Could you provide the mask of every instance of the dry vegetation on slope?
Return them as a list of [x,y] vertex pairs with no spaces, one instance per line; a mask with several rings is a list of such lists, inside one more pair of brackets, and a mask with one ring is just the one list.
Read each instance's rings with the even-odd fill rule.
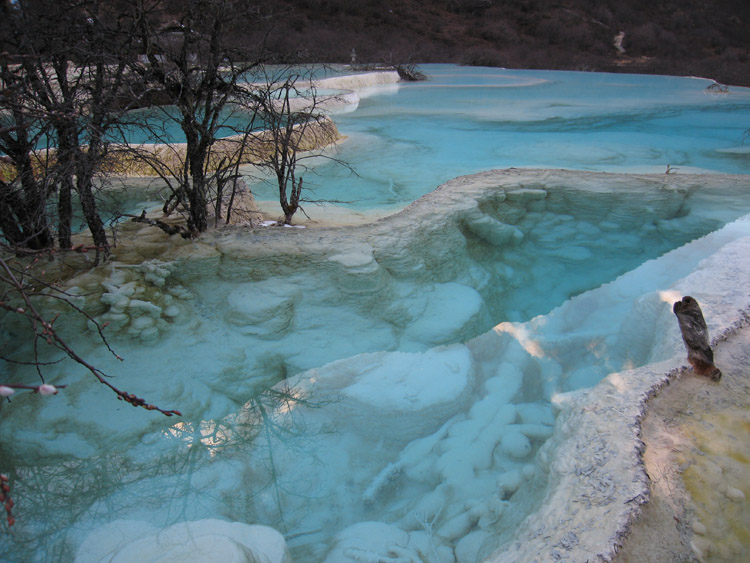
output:
[[[663,0],[659,2],[647,0],[453,0],[277,0],[271,4],[284,18],[277,18],[270,45],[274,50],[303,52],[307,59],[349,63],[352,49],[356,50],[358,62],[445,62],[505,67],[637,72],[705,76],[727,84],[750,86],[750,4],[744,0]],[[623,54],[614,47],[614,37],[624,31]]]

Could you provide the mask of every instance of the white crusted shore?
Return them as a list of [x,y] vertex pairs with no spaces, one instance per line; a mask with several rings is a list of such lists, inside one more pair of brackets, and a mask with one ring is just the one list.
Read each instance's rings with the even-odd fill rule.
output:
[[[614,561],[651,496],[651,485],[643,461],[644,445],[641,435],[641,421],[646,414],[650,400],[668,384],[679,385],[681,379],[689,375],[690,369],[683,356],[674,359],[611,375],[593,388],[559,396],[557,403],[560,409],[554,435],[540,454],[550,460],[549,489],[540,509],[523,522],[513,540],[491,555],[487,560],[493,562],[543,561]],[[703,301],[704,310],[712,311],[709,326],[713,348],[740,332],[745,333],[750,305],[750,297],[745,289],[750,276],[750,239],[741,239],[718,253],[678,286]],[[640,561],[661,561],[662,552],[651,546],[652,559],[632,559]],[[729,275],[721,276],[722,265],[731,265]],[[708,387],[714,385],[705,378],[702,383]],[[701,553],[690,553],[700,561]]]
[[[663,339],[662,348],[669,344],[680,353],[671,359],[627,371],[612,374],[593,388],[559,395],[554,400],[559,409],[554,435],[540,452],[540,458],[548,460],[549,474],[548,490],[540,508],[523,521],[514,537],[485,560],[493,562],[543,561],[614,561],[651,497],[651,484],[644,465],[641,423],[648,410],[650,399],[669,383],[679,384],[681,379],[691,375],[681,343],[676,318],[662,325],[668,331],[659,335]],[[744,237],[731,242],[700,263],[695,271],[675,285],[663,300],[677,300],[682,294],[697,297],[706,314],[713,348],[740,333],[745,334],[750,312],[750,293],[747,289],[750,278],[750,238]],[[684,551],[673,555],[694,557],[701,562],[704,554],[700,542],[685,545],[671,546]],[[663,552],[652,547],[652,559],[637,558],[623,561],[662,561]],[[714,384],[704,378],[703,385],[710,388]],[[747,369],[748,365],[738,365],[735,369]]]

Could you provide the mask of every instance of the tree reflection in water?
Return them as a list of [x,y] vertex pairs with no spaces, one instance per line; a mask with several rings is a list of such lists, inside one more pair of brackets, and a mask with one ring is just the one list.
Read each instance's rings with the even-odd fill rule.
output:
[[73,560],[78,543],[103,522],[121,519],[144,520],[161,527],[184,521],[210,517],[249,522],[258,522],[257,500],[260,495],[272,498],[275,504],[275,522],[265,522],[286,529],[280,497],[296,493],[280,483],[274,455],[279,444],[308,456],[314,448],[315,436],[331,432],[330,428],[307,423],[304,413],[331,403],[314,399],[307,393],[283,383],[252,396],[238,412],[217,420],[184,421],[143,437],[140,444],[124,444],[121,451],[84,459],[68,459],[49,464],[16,466],[10,471],[15,487],[17,525],[9,532],[13,536],[7,556],[15,560]]

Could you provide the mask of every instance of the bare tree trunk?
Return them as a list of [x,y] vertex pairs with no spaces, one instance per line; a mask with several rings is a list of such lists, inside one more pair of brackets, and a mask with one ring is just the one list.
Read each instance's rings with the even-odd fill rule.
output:
[[70,178],[65,178],[61,183],[59,187],[58,202],[58,232],[57,234],[59,247],[62,249],[68,249],[72,248],[72,229],[71,225],[72,221],[72,182]]
[[92,236],[95,246],[103,250],[105,256],[109,256],[109,245],[104,224],[99,215],[96,208],[96,203],[90,181],[79,182],[78,191],[83,213]]
[[35,178],[30,158],[26,155],[23,161],[23,167],[20,172],[21,182],[23,189],[23,205],[19,219],[24,232],[24,238],[23,245],[33,249],[52,248],[54,240],[49,227],[46,211],[46,189]]
[[[0,183],[0,202],[4,225],[10,228],[3,228],[3,235],[10,245],[36,250],[53,247],[54,239],[49,228],[46,205],[48,193],[47,184],[38,180],[35,174],[32,162],[35,141],[29,138],[28,130],[30,126],[19,107],[11,107],[9,114],[12,119],[13,126],[0,131],[0,148],[6,155],[16,172],[16,177],[10,181]],[[10,227],[9,222],[14,222],[16,227]]]
[[[35,180],[25,180],[26,190],[18,188],[17,182],[0,183],[0,213],[2,217],[0,221],[3,236],[11,246],[38,250],[51,247],[54,240],[48,226],[44,201],[37,192],[43,189]],[[27,193],[30,188],[35,193]]]
[[294,215],[299,209],[299,202],[302,189],[302,177],[296,182],[293,173],[289,179],[292,187],[288,204],[285,195],[282,199],[282,207],[285,217],[285,224],[291,225]]
[[205,158],[195,154],[190,162],[192,184],[188,192],[188,197],[190,206],[189,217],[190,229],[198,233],[205,232],[208,227],[208,203],[206,195],[207,185],[205,174],[203,170]]
[[19,199],[12,182],[4,182],[0,181],[0,230],[2,230],[3,236],[11,245],[15,246],[19,245],[23,242],[24,238],[23,232],[19,221],[17,221],[17,215],[16,211],[20,206],[17,200]]
[[226,207],[226,213],[225,224],[229,224],[231,220],[231,216],[237,192],[246,189],[247,187],[238,172],[240,159],[238,159],[231,176],[226,180],[232,182],[232,188],[230,197]]
[[58,141],[58,148],[54,175],[58,184],[58,243],[61,249],[67,249],[72,248],[72,193],[74,189],[74,184],[72,163],[74,162],[74,146],[78,142],[76,136],[77,132],[74,124],[58,121],[55,125]]
[[101,159],[103,149],[98,138],[94,136],[91,140],[88,149],[85,153],[79,149],[77,153],[78,174],[76,178],[77,182],[77,189],[84,216],[92,236],[94,244],[99,250],[96,255],[98,261],[99,251],[103,251],[105,257],[109,257],[110,251],[106,231],[102,220],[98,212],[93,187],[93,176],[98,167],[96,163]]

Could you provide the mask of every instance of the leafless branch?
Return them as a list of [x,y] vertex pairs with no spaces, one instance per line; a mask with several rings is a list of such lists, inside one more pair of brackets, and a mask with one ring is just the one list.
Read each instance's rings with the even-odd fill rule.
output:
[[[54,324],[58,317],[48,320],[42,315],[33,302],[24,285],[15,275],[13,270],[4,259],[0,258],[0,269],[3,273],[2,281],[8,284],[21,300],[24,305],[15,308],[14,312],[24,316],[29,321],[34,337],[35,347],[41,340],[62,351],[70,359],[87,369],[97,380],[115,393],[119,400],[123,400],[135,406],[158,411],[167,416],[182,415],[177,409],[166,410],[149,403],[144,399],[120,389],[108,380],[109,376],[101,370],[90,363],[77,353],[59,334],[55,329]],[[37,362],[40,377],[44,384],[44,379]],[[35,349],[35,357],[38,357],[38,349]],[[12,385],[5,385],[12,388]]]

